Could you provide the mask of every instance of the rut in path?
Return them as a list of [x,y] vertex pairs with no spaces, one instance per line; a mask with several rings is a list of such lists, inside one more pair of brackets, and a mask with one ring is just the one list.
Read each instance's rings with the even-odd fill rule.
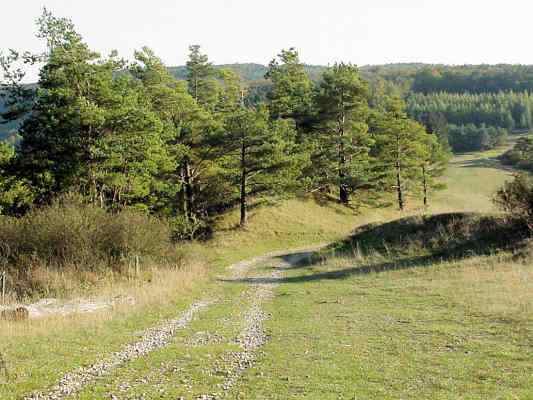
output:
[[44,393],[35,393],[29,396],[25,397],[25,400],[59,400],[77,393],[87,385],[91,383],[98,378],[107,374],[116,368],[128,362],[144,356],[153,351],[167,345],[177,331],[187,326],[191,321],[196,313],[210,304],[208,301],[202,301],[193,304],[177,319],[169,321],[158,327],[147,330],[140,341],[128,345],[122,350],[113,354],[107,359],[92,365],[86,368],[81,368],[62,377],[57,385],[49,391]]
[[244,372],[255,364],[258,351],[268,340],[268,336],[265,330],[264,323],[270,316],[261,308],[263,304],[274,296],[274,290],[277,285],[276,281],[282,277],[282,270],[292,267],[311,255],[310,251],[291,255],[287,253],[283,262],[277,264],[275,270],[261,282],[261,277],[256,281],[260,282],[255,284],[247,291],[247,294],[252,300],[251,304],[244,317],[244,327],[240,334],[235,341],[241,346],[241,351],[228,353],[222,358],[221,362],[228,374],[225,380],[221,385],[219,390],[210,394],[205,394],[197,397],[197,400],[217,400],[226,397],[231,389],[236,385]]
[[[193,304],[177,319],[168,321],[158,326],[147,330],[140,341],[126,345],[123,350],[114,353],[104,360],[85,368],[80,368],[64,375],[52,389],[46,391],[36,392],[24,397],[25,400],[61,400],[67,397],[78,393],[99,378],[109,374],[118,367],[168,345],[177,331],[186,327],[193,319],[196,313],[212,304],[212,300],[203,300]],[[268,254],[235,264],[229,268],[231,272],[231,280],[243,279],[252,265],[266,262],[278,256],[286,256],[287,260],[280,265],[281,268],[273,272],[271,276],[265,277],[267,282],[255,284],[248,292],[253,299],[252,304],[245,316],[245,327],[236,340],[243,350],[235,353],[227,361],[231,363],[230,373],[222,387],[223,391],[213,395],[206,395],[199,397],[206,399],[218,398],[225,395],[235,384],[242,373],[252,365],[255,360],[255,351],[265,343],[267,338],[263,326],[263,321],[269,317],[262,311],[261,303],[271,297],[276,284],[272,281],[280,278],[282,267],[289,267],[307,256],[305,252],[291,255],[289,251]],[[306,251],[313,251],[318,248],[313,248]]]

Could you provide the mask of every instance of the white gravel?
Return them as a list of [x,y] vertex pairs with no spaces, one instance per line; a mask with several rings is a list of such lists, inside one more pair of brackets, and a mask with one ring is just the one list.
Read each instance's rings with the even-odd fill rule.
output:
[[187,326],[192,320],[196,313],[210,304],[207,300],[192,304],[178,319],[168,321],[157,327],[147,330],[140,341],[128,345],[122,350],[113,354],[107,359],[92,365],[86,368],[81,368],[62,377],[57,385],[49,391],[44,393],[35,393],[29,396],[25,397],[25,400],[59,400],[78,392],[99,377],[106,375],[116,368],[125,363],[146,355],[151,352],[167,345],[177,331]]
[[[264,323],[270,316],[262,309],[263,303],[271,299],[274,295],[274,290],[277,285],[276,280],[281,279],[283,269],[290,268],[308,256],[309,253],[300,253],[292,255],[287,255],[286,260],[279,263],[274,271],[262,282],[260,276],[257,282],[246,293],[247,297],[251,299],[251,304],[244,316],[244,326],[241,332],[235,341],[241,348],[242,351],[227,353],[223,356],[216,367],[217,371],[226,374],[226,379],[222,384],[219,391],[209,394],[205,394],[197,397],[197,400],[214,400],[221,399],[227,396],[229,392],[238,382],[243,373],[248,369],[254,365],[259,349],[268,341],[268,336],[265,330]],[[284,255],[280,253],[262,257],[259,261],[265,261],[279,255]],[[242,275],[244,262],[236,268],[236,274]],[[255,258],[249,265],[259,262]]]
[[18,307],[23,307],[28,310],[30,319],[35,319],[47,317],[55,315],[66,316],[72,314],[81,314],[97,312],[114,309],[112,308],[119,305],[129,305],[131,306],[135,304],[135,299],[130,296],[117,296],[110,299],[85,299],[81,298],[66,301],[52,298],[42,299],[35,303],[29,304],[12,304],[8,306],[4,306],[0,305],[0,311],[7,309],[14,309]]

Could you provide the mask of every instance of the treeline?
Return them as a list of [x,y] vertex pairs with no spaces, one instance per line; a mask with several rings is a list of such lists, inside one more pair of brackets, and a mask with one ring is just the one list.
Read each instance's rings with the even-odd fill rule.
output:
[[7,214],[20,215],[36,205],[46,205],[65,193],[78,193],[88,203],[113,212],[131,208],[170,219],[176,238],[193,237],[204,229],[206,222],[227,208],[239,205],[241,212],[241,225],[246,225],[250,199],[314,192],[336,197],[343,204],[393,193],[401,210],[411,196],[420,196],[427,205],[431,192],[439,187],[437,179],[445,167],[448,154],[436,135],[428,133],[420,123],[408,118],[403,101],[387,95],[371,105],[368,86],[354,65],[339,63],[327,69],[319,83],[313,82],[294,49],[285,50],[270,63],[266,76],[272,87],[263,103],[255,104],[247,99],[245,86],[232,70],[215,69],[198,46],[191,46],[185,81],[176,79],[148,47],[136,52],[133,62],[126,62],[115,53],[105,58],[92,51],[67,19],[57,18],[45,11],[39,22],[39,36],[46,41],[48,52],[38,56],[12,52],[1,59],[4,66],[14,65],[22,56],[26,62],[44,62],[37,87],[23,87],[21,71],[6,68],[1,91],[7,94],[8,111],[4,117],[23,121],[18,133],[22,139],[15,149],[5,145],[0,148],[0,209]]
[[508,136],[508,132],[506,129],[497,127],[482,125],[478,127],[478,126],[471,124],[457,126],[452,124],[447,127],[447,133],[448,141],[454,152],[462,152],[488,150],[504,144]]
[[532,125],[533,96],[526,92],[521,93],[507,92],[475,94],[470,93],[458,94],[441,92],[427,95],[416,93],[412,94],[407,97],[408,110],[410,115],[418,119],[424,114],[431,113],[441,113],[450,124],[459,125],[473,124],[478,126],[484,125],[504,128],[508,130],[519,129],[531,129]]
[[418,92],[427,94],[432,93],[447,92],[452,93],[493,93],[513,91],[514,92],[533,92],[533,66],[525,65],[512,65],[502,64],[500,65],[476,65],[454,66],[444,66],[438,65],[432,66],[428,66],[415,72],[411,71],[413,81],[410,89],[414,92]]
[[509,132],[516,130],[530,130],[532,126],[533,97],[527,92],[519,93],[507,92],[476,94],[466,93],[460,94],[442,92],[429,94],[413,93],[407,97],[407,105],[409,116],[426,124],[430,130],[435,129],[447,137],[450,145],[454,151],[471,151],[491,148],[504,142]]

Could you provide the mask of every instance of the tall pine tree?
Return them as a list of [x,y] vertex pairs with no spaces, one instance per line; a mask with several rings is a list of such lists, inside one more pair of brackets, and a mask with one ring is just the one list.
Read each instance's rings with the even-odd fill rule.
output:
[[314,146],[313,159],[313,168],[315,181],[318,186],[333,185],[338,188],[339,201],[344,204],[349,204],[350,196],[358,188],[367,184],[369,179],[369,151],[373,142],[368,133],[367,117],[369,112],[368,103],[368,92],[366,83],[360,78],[357,68],[353,65],[341,63],[329,68],[324,74],[315,98],[319,121],[313,137]]

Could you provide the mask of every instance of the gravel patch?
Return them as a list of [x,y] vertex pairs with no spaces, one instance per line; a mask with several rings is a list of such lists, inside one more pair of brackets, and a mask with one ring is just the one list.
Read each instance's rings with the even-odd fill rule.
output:
[[178,319],[168,321],[157,327],[147,330],[140,341],[128,345],[122,350],[113,354],[107,359],[92,365],[86,368],[81,368],[62,377],[57,385],[49,391],[44,393],[35,393],[29,396],[25,397],[25,400],[59,400],[78,392],[98,378],[105,375],[125,363],[146,355],[153,351],[166,346],[177,331],[187,326],[192,320],[195,314],[202,309],[210,305],[210,301],[203,301],[192,304]]
[[[215,367],[217,373],[225,375],[226,379],[220,386],[220,390],[216,392],[199,396],[196,400],[217,400],[226,397],[231,389],[237,384],[243,373],[254,365],[260,348],[267,342],[268,337],[263,323],[270,317],[262,308],[263,303],[271,299],[274,295],[274,290],[277,285],[276,281],[281,278],[283,270],[290,268],[310,255],[306,253],[299,253],[294,255],[288,255],[276,268],[264,281],[260,279],[246,292],[246,296],[251,300],[251,304],[244,316],[244,328],[234,342],[240,346],[241,351],[226,353],[219,361]],[[255,259],[254,263],[267,260],[277,256],[286,254],[286,252],[281,254],[273,254],[263,257],[259,260]],[[240,278],[243,274],[237,268],[236,274]],[[243,263],[236,267],[241,268]]]
[[116,306],[121,305],[126,305],[131,306],[135,305],[135,299],[130,296],[117,296],[110,299],[85,299],[81,298],[68,301],[64,301],[52,298],[42,299],[35,303],[25,305],[23,304],[13,304],[9,306],[0,306],[0,311],[14,309],[18,307],[23,307],[29,311],[29,318],[34,319],[43,318],[56,315],[65,316],[72,314],[81,314],[98,312],[112,309]]
[[188,346],[193,347],[208,346],[206,345],[219,344],[224,342],[224,337],[216,333],[204,332],[197,332],[191,338],[186,339],[185,344]]

